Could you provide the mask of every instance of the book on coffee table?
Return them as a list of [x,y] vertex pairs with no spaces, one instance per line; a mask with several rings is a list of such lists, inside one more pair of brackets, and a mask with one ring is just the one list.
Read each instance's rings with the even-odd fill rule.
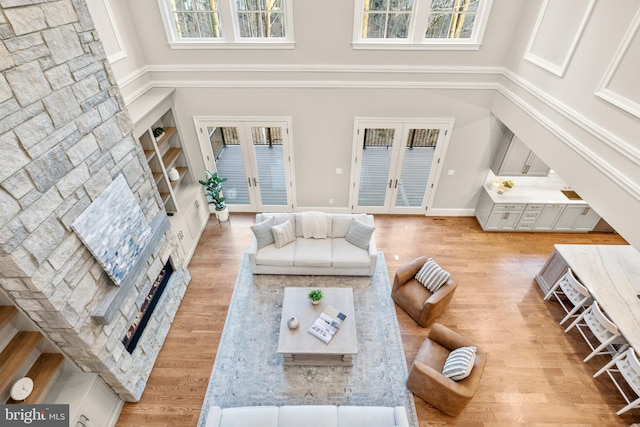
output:
[[347,316],[335,308],[329,305],[325,309],[316,319],[309,329],[309,333],[328,344],[345,320]]

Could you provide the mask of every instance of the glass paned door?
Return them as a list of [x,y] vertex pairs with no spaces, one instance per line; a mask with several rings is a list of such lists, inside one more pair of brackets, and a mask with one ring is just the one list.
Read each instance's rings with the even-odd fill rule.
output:
[[439,171],[439,159],[443,155],[446,145],[448,129],[452,126],[453,121],[414,121],[398,119],[397,123],[378,121],[369,122],[356,118],[357,136],[354,149],[354,164],[352,206],[353,212],[382,213],[405,213],[409,214],[424,213],[433,197],[435,184]]
[[251,145],[256,164],[256,171],[257,179],[253,178],[252,183],[257,191],[259,188],[260,202],[263,208],[267,206],[274,207],[280,207],[287,206],[289,202],[287,180],[285,164],[285,148],[283,144],[286,130],[281,127],[267,126],[258,126],[247,128],[250,132]]
[[358,202],[358,206],[376,207],[380,208],[385,206],[387,197],[386,190],[390,180],[389,176],[393,149],[394,139],[398,133],[396,128],[364,128],[361,130],[363,138],[359,181]]
[[195,118],[196,125],[200,130],[200,144],[207,168],[217,171],[221,177],[228,178],[222,187],[226,202],[231,210],[268,212],[293,210],[293,188],[290,144],[288,138],[289,121],[266,122],[218,120],[211,118]]
[[227,182],[223,183],[223,194],[228,205],[232,205],[247,206],[251,204],[246,170],[244,162],[244,158],[240,144],[239,131],[238,127],[232,126],[207,126],[206,129],[215,164],[215,169],[221,177],[227,178]]
[[409,128],[405,140],[406,142],[403,148],[400,178],[398,182],[394,187],[396,191],[395,204],[395,208],[423,208],[425,197],[428,184],[440,134],[440,129],[423,129]]

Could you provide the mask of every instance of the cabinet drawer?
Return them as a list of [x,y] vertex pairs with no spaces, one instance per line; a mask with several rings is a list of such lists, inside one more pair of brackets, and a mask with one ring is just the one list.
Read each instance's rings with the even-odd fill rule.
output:
[[493,211],[494,213],[515,212],[520,212],[524,211],[525,207],[525,205],[494,205]]
[[540,212],[544,207],[544,205],[538,204],[532,205],[534,204],[527,205],[526,212]]
[[528,221],[524,222],[519,222],[516,228],[518,230],[532,230],[534,227],[535,222],[533,221]]
[[522,221],[527,221],[536,222],[534,221],[538,218],[539,212],[529,212],[528,210],[522,215],[521,220]]

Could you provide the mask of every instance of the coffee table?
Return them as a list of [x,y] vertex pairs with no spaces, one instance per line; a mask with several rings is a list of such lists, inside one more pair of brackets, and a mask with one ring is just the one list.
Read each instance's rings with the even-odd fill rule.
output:
[[[313,305],[307,297],[308,293],[315,288],[287,287],[284,291],[281,320],[277,352],[283,355],[285,365],[353,365],[353,358],[358,352],[353,292],[353,288],[320,288],[324,294],[320,304]],[[308,332],[310,327],[327,305],[330,305],[347,315],[344,322],[328,344],[325,343]],[[296,317],[299,321],[299,327],[295,329],[289,329],[288,320],[292,317]]]

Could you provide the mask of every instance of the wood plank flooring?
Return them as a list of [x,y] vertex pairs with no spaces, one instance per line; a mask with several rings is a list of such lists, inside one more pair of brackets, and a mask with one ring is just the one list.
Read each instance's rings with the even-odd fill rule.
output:
[[[378,249],[384,252],[391,281],[396,268],[420,255],[431,256],[458,278],[460,285],[448,309],[438,321],[462,333],[489,352],[487,367],[475,398],[460,416],[452,419],[416,397],[416,404],[421,426],[510,427],[515,425],[538,426],[625,426],[640,421],[640,410],[633,410],[621,417],[614,415],[625,403],[606,375],[595,379],[591,377],[607,360],[605,356],[598,356],[586,363],[581,362],[589,350],[576,330],[566,334],[558,324],[562,311],[556,302],[542,300],[542,293],[533,279],[551,252],[555,243],[574,244],[626,244],[622,238],[615,234],[483,233],[473,217],[376,216],[376,237]],[[121,427],[196,426],[236,278],[241,256],[251,240],[250,226],[254,221],[254,214],[232,214],[231,223],[219,227],[214,217],[209,222],[189,267],[192,279],[166,341],[158,357],[140,403],[126,403],[117,425]],[[396,306],[408,367],[428,332],[417,324]]]

